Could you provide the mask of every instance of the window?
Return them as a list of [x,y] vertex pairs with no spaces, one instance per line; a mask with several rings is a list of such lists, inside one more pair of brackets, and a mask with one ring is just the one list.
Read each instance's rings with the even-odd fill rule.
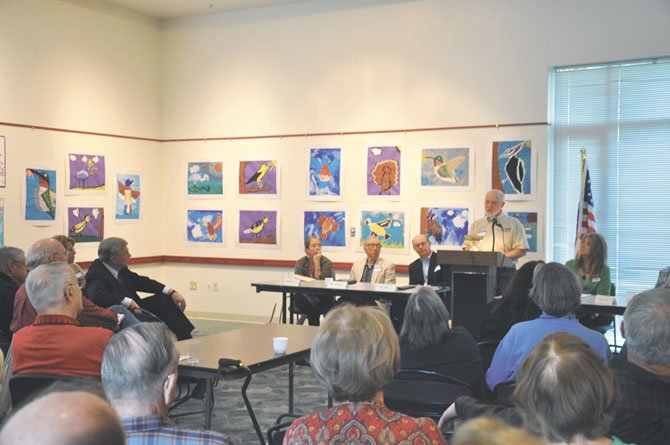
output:
[[618,293],[637,292],[654,286],[660,269],[670,265],[670,58],[618,63],[556,68],[552,72],[553,104],[553,152],[550,170],[553,174],[552,195],[553,230],[550,255],[555,261],[564,262],[574,256],[574,240],[580,188],[580,149],[585,148],[592,183],[597,229],[606,238],[608,245],[608,261]]

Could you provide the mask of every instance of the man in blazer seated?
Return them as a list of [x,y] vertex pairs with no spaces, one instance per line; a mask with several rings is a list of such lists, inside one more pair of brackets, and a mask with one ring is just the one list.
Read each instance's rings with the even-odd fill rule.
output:
[[[396,284],[395,264],[380,257],[382,245],[377,236],[372,235],[365,240],[364,248],[366,253],[366,258],[361,259],[353,263],[349,278],[350,281],[373,283],[379,283]],[[347,302],[357,305],[369,304],[372,302],[362,297],[341,297],[337,302]]]
[[431,250],[432,245],[425,234],[419,234],[412,239],[412,244],[415,251],[420,257],[409,265],[409,284],[414,285],[428,285],[435,286],[450,285],[451,279],[451,271],[449,265],[437,265],[437,259],[436,252]]
[[[126,242],[123,238],[109,237],[100,242],[98,250],[98,258],[91,265],[86,274],[86,285],[84,289],[85,294],[95,303],[103,307],[120,304],[138,314],[139,320],[148,321],[140,312],[144,309],[159,317],[175,334],[178,340],[189,339],[194,327],[183,312],[186,306],[186,300],[178,291],[148,277],[131,272],[128,268],[128,262],[131,256]],[[154,295],[141,299],[137,292],[146,292]]]
[[[420,257],[409,265],[409,285],[416,285],[445,286],[451,286],[451,271],[449,265],[437,265],[437,253],[431,250],[431,243],[425,234],[418,234],[412,240],[412,247]],[[391,318],[397,330],[401,328],[407,301],[395,300],[392,305],[391,312]],[[440,298],[445,298],[442,294]],[[446,305],[450,311],[449,305]]]

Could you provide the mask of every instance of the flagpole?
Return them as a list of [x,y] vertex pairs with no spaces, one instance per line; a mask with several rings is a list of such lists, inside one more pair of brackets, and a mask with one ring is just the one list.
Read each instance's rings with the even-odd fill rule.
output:
[[586,173],[585,170],[586,148],[582,147],[580,150],[580,198],[578,207],[578,211],[576,228],[575,232],[574,251],[575,258],[577,257],[580,247],[581,242],[580,235],[581,227],[583,216],[583,203],[585,187],[585,177]]

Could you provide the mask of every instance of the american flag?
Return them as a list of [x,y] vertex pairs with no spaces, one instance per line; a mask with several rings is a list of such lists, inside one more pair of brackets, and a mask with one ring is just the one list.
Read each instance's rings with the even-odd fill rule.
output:
[[579,253],[580,241],[583,234],[596,232],[596,221],[593,197],[592,193],[590,175],[586,159],[583,156],[581,168],[581,181],[580,198],[578,207],[578,211],[575,242],[575,255]]

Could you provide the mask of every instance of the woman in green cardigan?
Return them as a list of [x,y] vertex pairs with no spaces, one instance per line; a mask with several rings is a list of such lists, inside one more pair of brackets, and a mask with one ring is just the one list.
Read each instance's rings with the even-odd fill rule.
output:
[[576,259],[570,260],[565,265],[572,270],[578,275],[580,283],[582,287],[583,293],[596,295],[610,295],[611,282],[610,277],[610,270],[607,264],[607,245],[603,236],[597,233],[589,233],[582,237],[579,253]]

